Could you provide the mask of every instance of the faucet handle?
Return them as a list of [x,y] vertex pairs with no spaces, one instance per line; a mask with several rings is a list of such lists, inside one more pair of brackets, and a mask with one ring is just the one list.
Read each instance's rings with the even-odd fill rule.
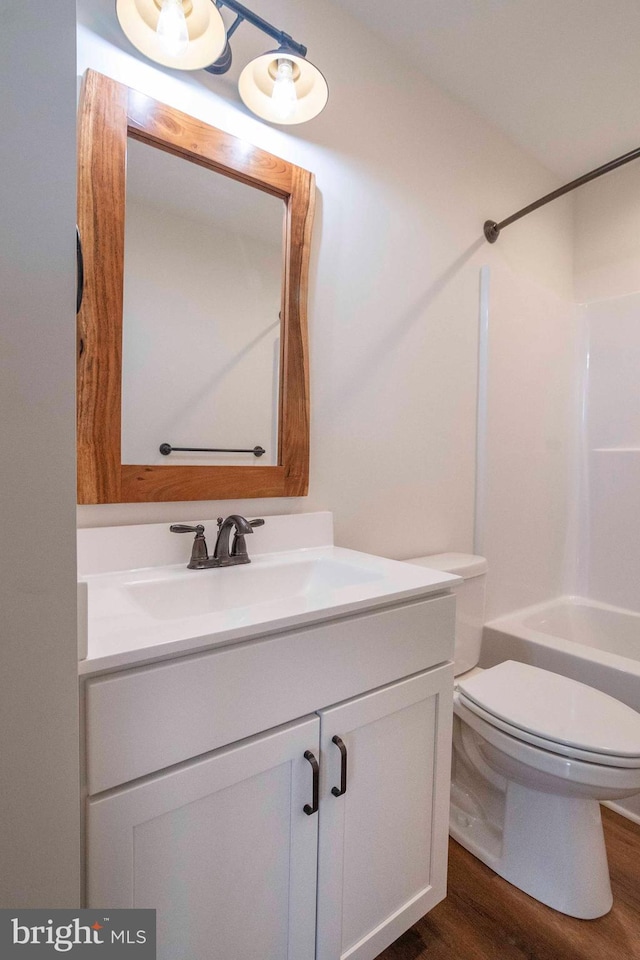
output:
[[[242,558],[242,562],[250,562],[248,555],[245,538],[245,534],[239,534],[236,529],[231,549],[230,556],[237,558]],[[266,520],[259,518],[247,521],[250,528],[254,528],[264,525]],[[252,533],[252,530],[247,531]]]
[[194,526],[182,524],[174,524],[170,526],[170,531],[174,533],[195,533],[196,535],[193,543],[191,557],[188,566],[189,569],[198,569],[202,568],[203,563],[208,560],[208,550],[204,534],[205,527],[201,524]]
[[170,527],[170,531],[174,533],[195,533],[200,536],[204,533],[205,527],[201,524],[193,526],[182,524],[172,524]]

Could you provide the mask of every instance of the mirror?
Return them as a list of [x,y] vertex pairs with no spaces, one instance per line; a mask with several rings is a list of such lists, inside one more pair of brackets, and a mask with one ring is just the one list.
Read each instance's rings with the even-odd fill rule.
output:
[[78,320],[78,502],[102,503],[306,495],[308,487],[309,410],[306,305],[309,247],[314,205],[314,179],[312,174],[89,70],[82,86],[79,133],[78,220],[84,260],[84,288]]
[[[122,464],[162,464],[167,462],[185,464],[277,465],[277,453],[284,206],[282,200],[129,137],[127,143],[127,164],[124,269],[122,400]],[[166,445],[173,447],[170,455],[159,452]],[[228,452],[240,448],[248,453]]]

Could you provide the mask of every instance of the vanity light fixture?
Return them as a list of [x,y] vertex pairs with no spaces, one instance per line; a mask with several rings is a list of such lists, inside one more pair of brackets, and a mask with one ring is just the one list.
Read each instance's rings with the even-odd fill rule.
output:
[[[243,69],[239,79],[239,93],[246,106],[257,116],[270,122],[287,125],[305,122],[320,114],[328,99],[328,86],[322,73],[306,59],[307,48],[235,0],[116,0],[116,12],[120,25],[130,42],[147,57],[164,66],[185,70],[204,69],[217,76],[228,72],[232,62],[232,53],[229,41],[236,29],[246,20],[278,43],[278,47],[254,59]],[[227,30],[219,12],[223,6],[234,12],[237,17]]]
[[217,7],[209,0],[116,0],[116,14],[122,30],[134,47],[150,59],[162,65],[182,70],[192,70],[203,69],[219,57],[225,48],[227,41],[224,23]]

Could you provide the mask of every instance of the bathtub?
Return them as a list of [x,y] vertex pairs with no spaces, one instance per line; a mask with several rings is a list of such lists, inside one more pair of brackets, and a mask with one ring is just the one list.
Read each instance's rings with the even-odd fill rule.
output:
[[[524,662],[567,676],[597,688],[625,703],[640,712],[640,614],[580,598],[566,597],[554,601],[519,610],[486,623],[483,632],[481,666],[487,667],[508,659]],[[619,803],[607,805],[640,824],[640,794]]]

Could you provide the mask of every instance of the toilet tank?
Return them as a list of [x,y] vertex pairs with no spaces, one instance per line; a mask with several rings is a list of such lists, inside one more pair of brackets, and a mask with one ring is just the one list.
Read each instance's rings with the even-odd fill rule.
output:
[[444,553],[411,559],[406,562],[454,574],[464,579],[454,588],[456,596],[456,621],[455,628],[454,671],[457,676],[476,666],[479,661],[484,615],[487,562],[485,558],[480,556],[456,553]]

